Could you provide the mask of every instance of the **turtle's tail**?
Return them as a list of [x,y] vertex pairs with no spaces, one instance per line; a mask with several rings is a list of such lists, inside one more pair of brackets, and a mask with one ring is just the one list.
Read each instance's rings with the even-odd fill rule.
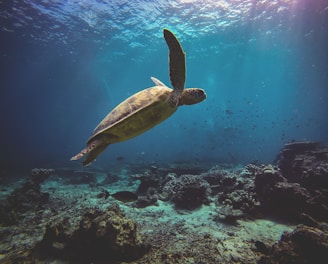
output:
[[104,144],[103,142],[99,140],[95,140],[88,144],[86,148],[85,148],[76,155],[71,158],[70,160],[77,160],[87,155],[86,159],[83,162],[83,166],[87,166],[88,165],[95,160],[98,155],[108,146],[108,144]]

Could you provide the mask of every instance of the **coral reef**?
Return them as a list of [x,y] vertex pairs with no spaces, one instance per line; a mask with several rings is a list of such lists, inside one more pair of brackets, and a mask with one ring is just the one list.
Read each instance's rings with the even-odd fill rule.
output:
[[[199,163],[195,168],[184,165],[180,169],[177,165],[164,168],[153,165],[147,168],[140,166],[118,168],[119,173],[99,171],[78,171],[71,169],[58,169],[54,170],[34,169],[28,180],[20,188],[7,187],[5,199],[0,202],[0,238],[2,242],[0,250],[0,263],[13,263],[21,261],[51,262],[62,261],[72,263],[162,263],[287,263],[325,263],[320,260],[327,259],[327,239],[328,201],[327,170],[328,154],[327,147],[315,142],[294,142],[285,145],[278,156],[276,164],[261,165],[256,163],[245,166],[217,165],[201,172]],[[48,177],[55,173],[57,177]]]
[[142,208],[151,205],[156,205],[158,199],[165,201],[170,201],[174,203],[177,209],[185,209],[192,210],[204,204],[208,204],[211,199],[216,199],[218,207],[218,214],[214,219],[228,222],[232,222],[245,216],[253,213],[257,210],[259,203],[256,198],[254,181],[255,177],[254,173],[247,169],[254,170],[249,167],[235,169],[227,166],[214,166],[209,170],[198,175],[178,175],[172,172],[168,173],[165,177],[161,175],[159,167],[148,170],[145,173],[132,176],[141,181],[137,191],[139,197],[136,203],[136,207]]
[[249,165],[242,169],[237,169],[229,171],[218,166],[214,167],[205,173],[201,174],[202,178],[209,182],[212,190],[212,194],[216,194],[217,213],[214,217],[214,220],[230,224],[236,224],[236,220],[255,214],[259,206],[255,191],[254,179],[255,177],[253,173],[249,170],[251,165]]
[[198,207],[203,204],[209,204],[209,197],[208,197],[211,191],[209,183],[201,178],[200,176],[192,175],[183,175],[179,177],[176,177],[171,174],[169,174],[170,180],[166,182],[162,190],[162,196],[164,200],[169,200],[173,202],[178,208],[185,209],[193,209]]
[[83,215],[79,225],[72,225],[68,219],[63,219],[56,223],[52,223],[46,227],[46,230],[43,238],[34,251],[34,255],[42,259],[45,259],[50,257],[73,261],[79,263],[108,263],[108,261],[131,261],[140,257],[148,250],[146,245],[142,243],[140,236],[138,232],[136,223],[126,218],[120,209],[115,205],[104,210],[90,209]]

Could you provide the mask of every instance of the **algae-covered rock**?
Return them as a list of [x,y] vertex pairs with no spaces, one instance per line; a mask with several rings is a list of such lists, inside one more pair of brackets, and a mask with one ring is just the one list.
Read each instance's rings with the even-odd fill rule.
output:
[[262,257],[259,263],[264,264],[276,264],[274,263],[285,264],[295,263],[302,264],[310,264],[314,263],[318,264],[322,263],[326,263],[328,258],[328,234],[326,229],[319,227],[311,227],[300,225],[294,231],[290,232],[285,232],[282,236],[279,242],[273,245],[269,256]]
[[79,263],[86,263],[99,262],[110,263],[107,261],[130,261],[141,257],[146,251],[147,247],[143,244],[137,231],[137,227],[136,223],[129,219],[125,218],[124,214],[120,211],[118,207],[112,207],[102,211],[95,209],[88,210],[83,216],[78,226],[73,226],[66,220],[47,226],[45,234],[42,241],[37,247],[35,253],[41,258],[60,258]]

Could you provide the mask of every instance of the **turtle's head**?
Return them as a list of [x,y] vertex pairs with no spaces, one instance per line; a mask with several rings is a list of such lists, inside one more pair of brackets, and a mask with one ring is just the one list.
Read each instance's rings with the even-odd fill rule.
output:
[[187,88],[189,89],[184,89],[184,90],[178,104],[179,106],[182,105],[190,105],[199,103],[206,99],[206,94],[204,90],[199,88]]

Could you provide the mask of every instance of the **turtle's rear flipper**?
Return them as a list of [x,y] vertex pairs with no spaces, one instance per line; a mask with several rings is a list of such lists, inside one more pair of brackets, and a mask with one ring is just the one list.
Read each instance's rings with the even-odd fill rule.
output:
[[87,156],[83,162],[83,166],[87,166],[88,165],[93,161],[94,161],[99,154],[104,151],[104,149],[109,145],[99,140],[95,140],[88,144],[87,147],[80,152],[76,155],[71,158],[71,160],[77,160],[81,158],[86,155],[88,155]]

